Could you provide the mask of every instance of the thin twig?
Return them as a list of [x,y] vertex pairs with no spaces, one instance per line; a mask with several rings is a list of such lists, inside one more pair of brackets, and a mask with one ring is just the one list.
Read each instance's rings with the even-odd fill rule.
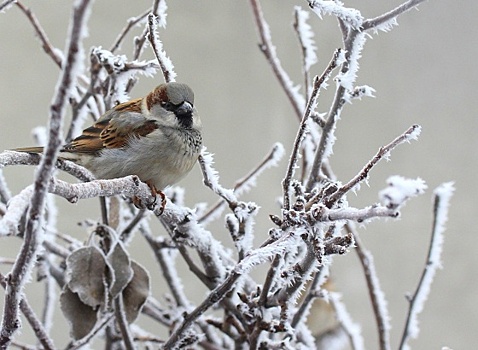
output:
[[[254,180],[265,170],[272,166],[275,166],[284,153],[284,147],[280,144],[275,144],[271,150],[258,165],[254,168],[247,174],[236,182],[233,187],[233,191],[236,196],[239,196],[247,190],[251,186],[254,184]],[[198,219],[198,223],[202,224],[211,220],[220,209],[228,202],[222,199],[214,205],[205,213]]]
[[218,178],[216,174],[217,172],[213,169],[211,164],[213,160],[211,154],[207,153],[203,150],[198,158],[198,162],[200,166],[201,171],[203,175],[203,180],[204,184],[208,187],[215,193],[226,201],[231,209],[233,209],[238,205],[238,201],[232,190],[226,189],[218,183]]
[[295,329],[302,320],[307,311],[314,300],[318,297],[317,288],[321,286],[318,284],[324,282],[322,278],[324,275],[324,271],[328,270],[325,266],[320,266],[317,272],[316,271],[312,281],[310,284],[309,289],[300,306],[297,311],[294,315],[291,322],[291,327]]
[[42,44],[42,47],[46,53],[54,62],[60,69],[63,64],[63,58],[59,55],[57,50],[52,45],[46,33],[33,12],[27,7],[22,4],[21,2],[17,1],[16,4],[19,9],[26,15],[33,27],[39,39]]
[[347,230],[353,234],[355,243],[355,250],[358,256],[366,279],[367,287],[375,318],[379,340],[379,348],[382,350],[387,350],[391,349],[390,338],[390,330],[391,328],[388,309],[383,291],[381,288],[373,260],[373,255],[364,246],[359,237],[358,233],[353,224],[349,222],[346,225]]
[[341,49],[337,49],[334,53],[333,57],[320,77],[317,76],[314,78],[313,89],[307,104],[307,106],[301,121],[298,132],[295,139],[285,177],[282,182],[283,192],[283,207],[286,211],[290,209],[290,186],[298,160],[300,147],[305,133],[306,131],[308,119],[316,106],[317,100],[319,95],[320,89],[330,76],[331,72],[336,68],[341,54]]
[[134,340],[129,327],[128,323],[126,319],[126,314],[124,308],[123,296],[120,292],[119,295],[115,298],[114,302],[115,308],[115,317],[119,327],[122,337],[123,342],[126,350],[134,350],[135,348]]
[[386,13],[372,19],[365,20],[362,25],[362,29],[365,30],[375,29],[376,28],[395,18],[401,14],[419,5],[419,4],[425,0],[409,0],[392,10]]
[[17,0],[6,0],[1,4],[0,5],[0,12],[4,11],[9,7],[13,5]]
[[127,20],[127,24],[126,25],[120,33],[115,41],[111,47],[109,51],[112,53],[118,49],[122,43],[126,36],[132,28],[143,21],[148,15],[148,14],[152,11],[148,10],[147,11],[135,17],[132,17]]
[[151,44],[152,49],[158,62],[164,77],[166,83],[170,82],[175,81],[176,74],[173,69],[173,65],[171,61],[164,51],[163,46],[161,42],[157,36],[156,27],[157,18],[152,12],[148,16],[148,25],[149,31],[148,38]]
[[293,108],[296,115],[299,120],[302,118],[305,101],[304,99],[297,91],[288,75],[281,65],[279,58],[277,56],[275,48],[272,42],[269,27],[265,19],[260,5],[259,0],[250,0],[251,5],[260,39],[259,48],[263,52],[280,84],[287,96]]
[[407,342],[412,338],[416,338],[419,332],[417,316],[423,310],[424,304],[428,297],[431,288],[431,284],[435,275],[436,271],[441,265],[440,260],[443,247],[443,236],[445,229],[445,224],[448,218],[448,211],[449,203],[454,191],[453,183],[449,182],[443,184],[434,190],[433,224],[428,253],[425,266],[413,296],[408,298],[409,304],[409,308],[399,348],[399,350],[408,349]]
[[[146,41],[149,33],[149,25],[146,25],[146,26],[142,33],[139,37],[135,38],[134,42],[135,46],[133,54],[133,59],[136,60],[141,56],[142,51],[145,46]],[[150,13],[155,14],[153,15],[158,16],[158,10],[160,2],[166,0],[154,0],[153,5],[150,11]]]
[[325,202],[326,206],[330,207],[346,194],[346,193],[352,189],[360,183],[368,178],[368,175],[371,170],[382,158],[387,157],[392,150],[399,145],[405,142],[408,142],[412,139],[416,139],[421,131],[421,127],[418,125],[413,125],[388,144],[380,148],[376,154],[364,167],[358,174],[347,183],[341,187],[328,198],[327,198]]
[[235,283],[241,275],[233,270],[223,282],[210,292],[207,298],[195,309],[191,313],[187,314],[180,326],[175,330],[168,340],[164,345],[164,350],[174,349],[176,345],[181,339],[185,331],[192,325],[194,321],[202,315],[207,310],[215,304],[225,297],[226,293],[230,291],[234,287]]
[[[336,125],[336,123],[340,116],[342,108],[345,102],[344,96],[346,92],[346,88],[342,84],[338,84],[332,104],[329,110],[325,125],[323,126],[320,140],[315,152],[314,161],[311,167],[307,182],[306,183],[306,191],[309,193],[319,180],[320,176],[320,172],[322,165],[326,160],[328,153],[332,153],[330,148],[334,138],[334,132]],[[355,43],[357,39],[358,33],[354,31],[352,31],[346,40],[344,45],[345,59],[342,65],[341,74],[345,74],[349,69],[350,55],[356,50]]]
[[[20,302],[20,309],[29,323],[37,338],[42,345],[46,350],[54,350],[55,348],[53,341],[49,336],[47,332],[31,307],[27,301],[23,296]],[[7,286],[4,275],[0,273],[0,284],[5,290]]]

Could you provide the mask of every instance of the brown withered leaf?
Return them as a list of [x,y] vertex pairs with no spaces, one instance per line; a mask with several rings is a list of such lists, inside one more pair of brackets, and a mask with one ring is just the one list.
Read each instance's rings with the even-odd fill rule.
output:
[[108,254],[107,258],[108,264],[110,268],[112,279],[110,282],[110,290],[111,298],[113,299],[120,293],[121,293],[133,277],[133,270],[131,266],[131,261],[121,242],[119,241],[115,243],[112,249]]
[[124,309],[126,314],[126,318],[128,323],[132,323],[137,317],[142,307],[146,301],[150,293],[150,280],[148,272],[140,265],[134,261],[131,261],[131,266],[134,272],[133,278],[126,287],[123,291],[123,295]]
[[77,293],[72,292],[69,287],[65,285],[60,295],[60,307],[63,313],[70,325],[70,335],[74,340],[80,339],[87,335],[94,327],[97,321],[97,311],[88,305],[83,303]]
[[104,283],[106,264],[104,254],[96,247],[90,246],[81,248],[71,253],[67,260],[67,270],[68,286],[72,292],[77,293],[81,301],[85,304],[93,308],[97,307],[103,303],[105,299]]

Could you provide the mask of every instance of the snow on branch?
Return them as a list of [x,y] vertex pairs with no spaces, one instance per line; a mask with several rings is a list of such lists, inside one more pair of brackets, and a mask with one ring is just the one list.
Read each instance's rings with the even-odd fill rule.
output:
[[157,25],[165,24],[165,22],[160,22],[159,17],[152,13],[148,14],[148,25],[149,31],[148,38],[151,44],[151,46],[158,62],[164,77],[165,82],[174,82],[177,75],[174,70],[174,66],[170,58],[169,58],[164,50],[163,45],[158,36],[157,29]]
[[364,167],[357,175],[346,184],[341,187],[329,197],[328,202],[329,205],[334,203],[345,195],[348,191],[352,190],[357,187],[360,183],[368,180],[369,173],[374,166],[383,158],[388,159],[391,151],[396,147],[401,144],[405,142],[410,142],[410,140],[416,140],[421,132],[421,127],[418,125],[413,125],[403,133],[388,144],[380,148],[376,154]]
[[394,210],[404,205],[407,200],[418,195],[423,194],[427,187],[425,183],[421,178],[413,179],[407,179],[397,175],[387,178],[387,187],[379,193],[380,201],[386,208]]
[[334,292],[330,292],[326,298],[331,303],[335,310],[337,319],[349,337],[351,345],[354,350],[361,350],[365,349],[364,340],[361,331],[360,326],[353,321],[345,306],[341,300],[341,296],[340,293]]
[[413,295],[408,298],[409,302],[409,309],[399,349],[404,350],[410,349],[408,342],[411,338],[415,338],[419,335],[418,314],[422,312],[426,301],[429,295],[434,277],[438,268],[441,268],[441,256],[443,248],[445,225],[448,218],[448,213],[450,201],[454,191],[454,186],[452,182],[448,182],[442,184],[434,190],[434,194],[433,225],[427,260],[419,282]]
[[345,24],[349,25],[354,29],[360,29],[362,25],[364,19],[359,11],[353,8],[348,8],[344,7],[342,2],[338,1],[328,0],[308,0],[309,6],[321,19],[323,14],[332,15],[342,20]]

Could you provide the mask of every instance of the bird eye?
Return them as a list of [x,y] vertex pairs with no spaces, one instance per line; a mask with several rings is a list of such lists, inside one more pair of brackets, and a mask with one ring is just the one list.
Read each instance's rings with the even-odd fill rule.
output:
[[163,101],[162,103],[161,101],[161,106],[165,109],[170,111],[174,109],[176,107],[173,104],[169,102]]

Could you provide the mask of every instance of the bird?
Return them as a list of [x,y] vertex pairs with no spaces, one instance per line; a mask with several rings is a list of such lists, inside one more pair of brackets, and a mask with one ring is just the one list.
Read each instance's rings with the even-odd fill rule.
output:
[[[83,130],[82,134],[60,148],[58,158],[68,160],[87,168],[98,179],[110,179],[133,175],[137,176],[151,188],[152,194],[161,194],[164,203],[163,189],[176,183],[189,173],[198,159],[202,146],[202,123],[194,104],[194,92],[188,85],[176,82],[169,82],[158,86],[146,96],[116,105],[100,117],[93,125]],[[30,153],[43,153],[43,147],[27,147],[14,149],[16,151]]]

